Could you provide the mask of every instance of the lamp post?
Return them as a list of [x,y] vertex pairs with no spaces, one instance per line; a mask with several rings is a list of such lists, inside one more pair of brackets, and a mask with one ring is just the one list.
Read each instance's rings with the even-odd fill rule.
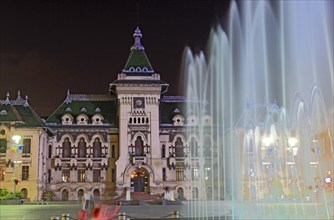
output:
[[16,149],[15,150],[15,155],[13,169],[14,189],[14,195],[16,198],[16,186],[18,182],[19,181],[15,178],[16,174],[15,176],[15,170],[17,159],[18,146],[20,139],[21,141],[21,136],[17,135],[14,135],[12,138],[13,142],[14,141]]

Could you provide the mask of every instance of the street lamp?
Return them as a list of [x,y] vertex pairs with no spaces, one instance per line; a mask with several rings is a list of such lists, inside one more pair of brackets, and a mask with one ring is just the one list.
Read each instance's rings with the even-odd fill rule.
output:
[[297,141],[298,143],[297,138],[293,137],[289,137],[291,138],[288,138],[288,144],[291,149],[292,149],[293,155],[294,156],[298,155],[297,154],[298,148],[296,147]]
[[14,141],[16,149],[15,150],[15,155],[13,169],[14,189],[14,195],[16,198],[16,186],[18,182],[19,181],[15,178],[16,174],[15,176],[15,170],[17,159],[18,145],[21,139],[21,136],[17,135],[13,135],[15,136],[12,136],[12,140]]

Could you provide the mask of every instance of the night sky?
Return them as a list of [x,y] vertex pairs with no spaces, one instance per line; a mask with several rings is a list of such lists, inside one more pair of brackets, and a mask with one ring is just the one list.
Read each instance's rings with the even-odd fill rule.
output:
[[[80,1],[50,0],[33,1],[25,0],[0,0],[0,100],[4,100],[7,92],[11,94],[11,99],[15,99],[19,89],[22,96],[28,95],[30,104],[41,116],[46,116],[52,113],[63,101],[66,96],[67,88],[72,93],[99,94],[108,94],[109,83],[115,80],[118,74],[123,68],[128,57],[133,40],[132,35],[138,22],[143,34],[142,43],[155,71],[160,74],[162,79],[170,84],[168,95],[182,95],[182,89],[180,85],[180,68],[182,54],[185,46],[190,46],[194,52],[205,50],[211,27],[217,24],[224,25],[228,12],[229,2],[221,0],[183,0],[137,0],[116,1],[108,0],[84,0]],[[137,1],[139,13],[137,17]]]

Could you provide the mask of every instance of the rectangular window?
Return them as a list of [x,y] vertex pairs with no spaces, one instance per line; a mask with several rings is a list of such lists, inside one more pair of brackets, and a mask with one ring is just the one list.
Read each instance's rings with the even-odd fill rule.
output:
[[31,149],[31,139],[23,139],[23,149],[22,153],[25,154],[30,154],[31,152],[30,153]]
[[167,178],[166,173],[166,168],[162,168],[162,171],[163,181],[166,181]]
[[194,168],[192,174],[192,178],[193,180],[198,178],[199,174],[199,173],[198,169]]
[[112,169],[112,182],[115,182],[116,180],[116,169]]
[[6,153],[7,147],[7,140],[5,138],[1,138],[0,141],[0,153]]
[[48,152],[48,158],[52,158],[52,145],[49,145]]
[[101,171],[99,170],[93,170],[93,182],[100,182],[101,175]]
[[182,167],[176,167],[176,180],[179,181],[183,181],[184,179],[184,171]]
[[111,152],[111,157],[114,158],[115,158],[115,145],[112,145]]
[[29,176],[29,166],[22,166],[22,180],[28,180]]
[[68,169],[63,169],[62,172],[62,181],[65,182],[70,182],[70,170]]
[[82,170],[78,170],[78,182],[85,182],[85,170],[81,169]]
[[48,183],[52,182],[51,181],[51,169],[48,169]]
[[4,181],[5,177],[5,168],[4,167],[0,167],[0,181]]

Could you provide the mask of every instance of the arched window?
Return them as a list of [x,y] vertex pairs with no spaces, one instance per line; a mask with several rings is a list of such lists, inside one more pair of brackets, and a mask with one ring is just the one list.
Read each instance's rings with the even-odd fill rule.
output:
[[134,118],[134,124],[136,124],[136,118]]
[[211,144],[211,140],[207,137],[206,139],[205,137],[204,144],[204,156],[207,157],[211,157],[211,148],[212,150]]
[[179,187],[177,191],[178,195],[178,199],[181,200],[185,200],[184,195],[184,191],[182,187]]
[[149,118],[147,116],[146,121],[147,125],[149,122]]
[[191,156],[194,157],[198,157],[198,147],[197,142],[193,136],[191,139],[190,145],[191,151]]
[[71,143],[69,139],[70,138],[65,138],[63,143],[62,146],[63,150],[62,148],[62,156],[63,158],[67,158],[71,156]]
[[22,198],[25,199],[29,198],[28,197],[28,190],[26,188],[22,188],[24,189],[21,189]]
[[99,200],[100,195],[100,191],[97,189],[96,188],[93,192],[93,195],[95,200]]
[[86,156],[86,143],[84,139],[85,138],[80,138],[80,140],[78,144],[78,157],[81,158],[85,158]]
[[179,157],[184,157],[184,148],[183,143],[180,137],[178,137],[175,143],[175,153],[176,155],[174,156]]
[[82,199],[83,194],[84,196],[84,191],[85,190],[82,189],[78,190],[78,198],[80,202]]
[[193,199],[197,199],[198,197],[198,188],[196,187],[195,186],[192,190]]
[[69,197],[69,193],[67,189],[64,189],[62,192],[62,200],[64,201],[68,201]]
[[138,156],[143,156],[143,152],[144,154],[143,149],[144,151],[143,147],[143,144],[142,137],[140,136],[138,136],[135,142],[135,155]]
[[93,157],[98,158],[102,157],[101,156],[102,152],[101,142],[99,138],[95,138],[93,145]]
[[132,118],[129,118],[129,122],[131,125],[132,121]]

